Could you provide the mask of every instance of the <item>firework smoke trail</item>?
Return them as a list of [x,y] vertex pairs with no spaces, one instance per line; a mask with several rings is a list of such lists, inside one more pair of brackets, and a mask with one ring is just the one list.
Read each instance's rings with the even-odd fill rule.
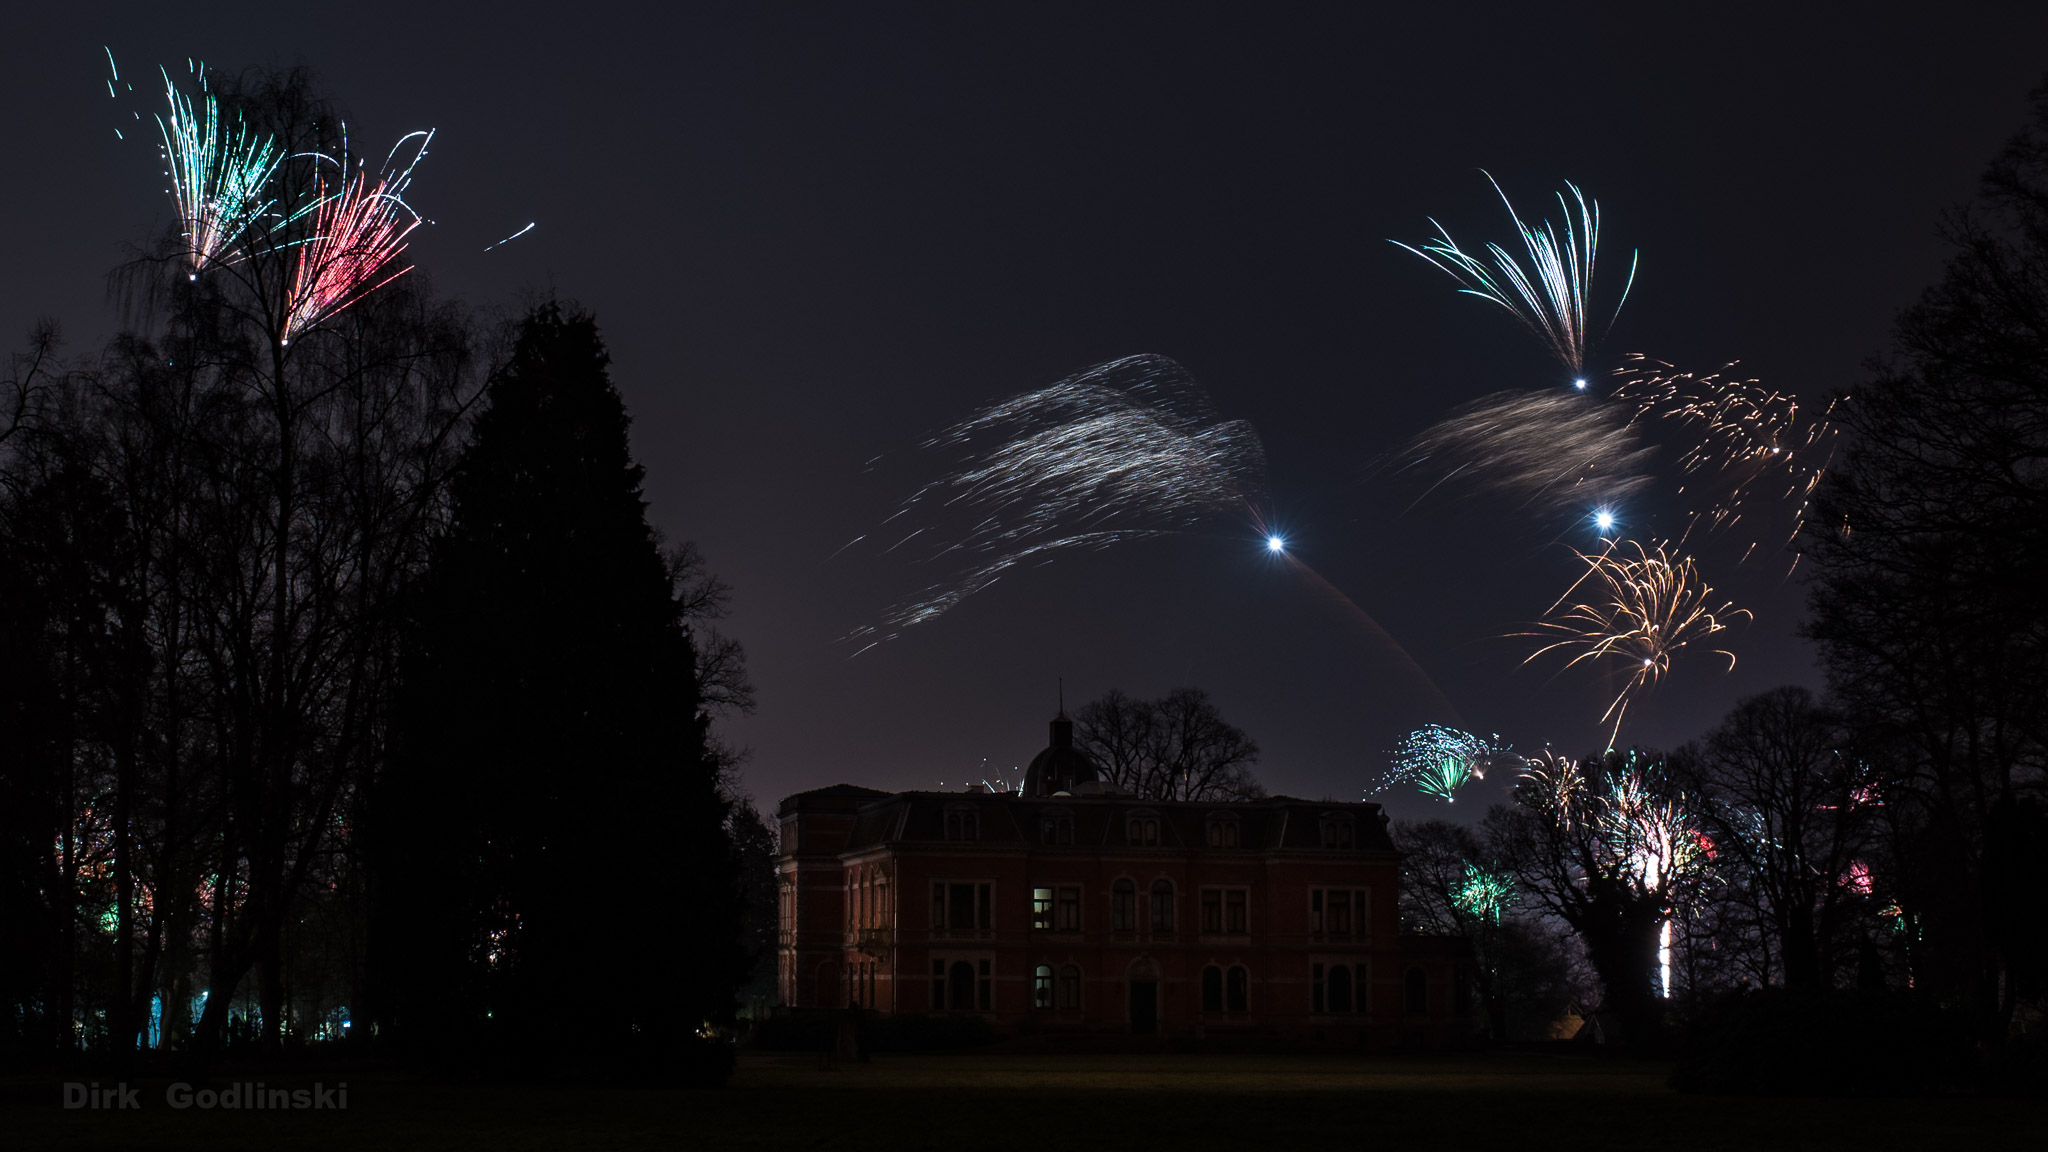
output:
[[1678,457],[1686,481],[1679,491],[1694,487],[1702,499],[1693,519],[1711,529],[1734,526],[1743,516],[1746,503],[1757,489],[1767,489],[1765,497],[1793,505],[1795,522],[1786,544],[1797,539],[1811,495],[1832,461],[1836,438],[1826,412],[1802,419],[1797,398],[1763,387],[1754,379],[1729,379],[1718,373],[1701,375],[1677,371],[1672,365],[1631,353],[1617,375],[1613,398],[1635,407],[1634,423],[1662,422],[1684,429],[1692,437]]
[[[410,265],[378,277],[406,247],[406,238],[421,220],[403,199],[413,169],[426,154],[432,131],[410,133],[395,146],[375,187],[360,163],[352,178],[348,171],[348,158],[344,152],[337,188],[330,193],[324,177],[319,187],[312,235],[299,246],[293,282],[288,296],[285,336],[286,341],[343,310],[362,297],[410,270]],[[419,142],[410,162],[395,171],[389,163],[413,139]]]
[[904,628],[936,619],[1022,563],[1048,561],[1061,553],[1186,531],[1217,515],[1252,513],[1263,500],[1266,467],[1263,447],[1249,423],[1221,420],[1182,367],[1164,356],[1139,355],[1100,364],[1048,386],[988,407],[926,442],[924,448],[961,455],[961,465],[945,478],[917,489],[885,524],[899,522],[884,553],[910,547],[920,561],[958,564],[955,575],[894,608],[883,619],[887,634],[869,626],[847,637],[891,639]]
[[1454,905],[1475,919],[1500,924],[1507,909],[1514,905],[1519,894],[1513,876],[1497,867],[1480,867],[1468,861],[1464,863],[1465,877],[1452,895]]
[[[1498,304],[1534,333],[1575,376],[1584,376],[1588,297],[1593,278],[1598,244],[1599,212],[1597,202],[1590,202],[1574,184],[1565,184],[1577,205],[1579,222],[1574,228],[1571,206],[1561,192],[1557,196],[1564,223],[1562,240],[1550,220],[1534,228],[1524,222],[1492,176],[1483,171],[1506,207],[1527,252],[1530,267],[1526,270],[1513,254],[1497,244],[1487,243],[1484,257],[1462,251],[1436,219],[1429,219],[1439,236],[1416,247],[1399,241],[1389,241],[1425,259],[1461,283],[1461,291]],[[1632,256],[1629,276],[1614,310],[1618,314],[1634,281],[1638,256]]]
[[[1615,720],[1610,742],[1615,741],[1630,698],[1663,679],[1679,651],[1728,627],[1722,620],[1751,614],[1726,602],[1710,608],[1711,587],[1701,580],[1691,556],[1673,559],[1661,544],[1652,551],[1631,540],[1592,554],[1574,551],[1586,569],[1549,609],[1531,636],[1559,637],[1528,656],[1526,664],[1556,649],[1573,653],[1565,669],[1587,661],[1621,663],[1629,678],[1601,718]],[[1569,603],[1589,582],[1594,593],[1586,599]],[[1716,650],[1733,668],[1735,656],[1726,650]]]
[[238,239],[270,206],[262,197],[263,189],[285,157],[272,138],[253,133],[236,112],[231,127],[225,125],[217,97],[205,88],[204,73],[198,71],[201,97],[196,107],[163,70],[170,117],[157,116],[172,194],[176,202],[193,278],[209,264],[235,258],[227,254]]
[[1546,515],[1584,512],[1587,506],[1617,504],[1646,490],[1654,481],[1644,470],[1653,451],[1617,408],[1603,407],[1576,393],[1548,390],[1539,392],[1501,392],[1466,404],[1410,441],[1398,454],[1401,472],[1434,464],[1444,472],[1416,502],[1445,485],[1513,500],[1520,508]]
[[1422,793],[1451,803],[1457,789],[1473,779],[1481,779],[1493,761],[1508,754],[1510,747],[1500,744],[1498,735],[1484,739],[1467,732],[1432,723],[1408,734],[1394,750],[1392,764],[1377,791],[1398,782],[1413,782]]

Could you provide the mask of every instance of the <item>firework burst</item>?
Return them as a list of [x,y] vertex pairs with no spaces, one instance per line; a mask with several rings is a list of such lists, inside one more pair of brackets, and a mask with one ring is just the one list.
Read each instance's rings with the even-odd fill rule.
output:
[[1266,459],[1257,435],[1245,421],[1222,421],[1182,367],[1166,357],[1141,355],[1097,365],[1054,384],[990,406],[926,442],[924,448],[953,455],[962,462],[946,477],[917,489],[885,523],[893,540],[884,553],[906,552],[921,562],[953,565],[954,575],[893,608],[880,627],[864,627],[849,635],[871,647],[909,626],[934,620],[1023,563],[1043,563],[1064,552],[1186,531],[1208,519],[1235,512],[1257,521],[1256,508],[1263,498]]
[[[1628,679],[1600,719],[1613,719],[1615,740],[1629,701],[1639,692],[1654,686],[1669,672],[1677,653],[1727,628],[1726,620],[1752,615],[1728,602],[1711,607],[1712,587],[1701,580],[1691,556],[1672,558],[1661,544],[1651,551],[1631,540],[1592,554],[1574,551],[1586,569],[1546,613],[1533,637],[1556,638],[1530,655],[1525,664],[1555,650],[1571,653],[1566,669],[1585,662],[1618,664]],[[1726,650],[1714,650],[1733,668],[1735,656]]]
[[[287,304],[285,336],[287,340],[342,311],[362,297],[410,270],[410,266],[387,270],[406,247],[406,238],[421,221],[403,198],[414,167],[425,155],[433,133],[425,131],[409,134],[395,146],[375,186],[360,163],[351,177],[346,152],[339,164],[340,173],[331,192],[324,176],[317,193],[312,235],[300,244]],[[391,162],[413,140],[418,142],[409,162],[395,169]]]
[[1452,803],[1457,789],[1475,779],[1483,779],[1487,769],[1496,759],[1509,755],[1509,746],[1500,743],[1498,735],[1487,738],[1440,725],[1431,724],[1408,734],[1392,753],[1392,764],[1379,788],[1384,788],[1398,782],[1410,782],[1426,795]]
[[1606,407],[1576,393],[1550,390],[1538,392],[1502,392],[1465,404],[1409,442],[1398,455],[1400,471],[1424,470],[1440,474],[1416,502],[1442,487],[1512,501],[1517,508],[1547,516],[1562,513],[1580,514],[1587,506],[1620,504],[1648,489],[1653,482],[1646,470],[1652,451],[1618,409]]
[[252,132],[238,111],[225,118],[216,95],[206,89],[204,73],[195,69],[201,89],[198,101],[183,93],[163,70],[170,115],[157,117],[169,179],[193,277],[213,263],[233,261],[236,240],[271,207],[263,191],[285,156],[272,137]]
[[[1587,342],[1588,295],[1593,280],[1598,243],[1599,209],[1574,184],[1565,185],[1577,207],[1578,223],[1574,226],[1572,206],[1561,192],[1557,197],[1563,220],[1562,234],[1548,219],[1535,228],[1524,222],[1492,176],[1485,174],[1506,207],[1527,252],[1528,268],[1503,246],[1487,243],[1483,257],[1461,250],[1438,221],[1430,220],[1439,235],[1417,247],[1396,240],[1391,242],[1419,256],[1457,280],[1462,291],[1501,306],[1538,337],[1575,376],[1583,377]],[[1632,256],[1628,280],[1616,305],[1615,315],[1625,302],[1636,272],[1636,256]]]
[[1635,408],[1632,423],[1669,425],[1685,431],[1690,439],[1677,457],[1685,479],[1679,493],[1692,489],[1695,502],[1694,522],[1710,530],[1735,526],[1743,518],[1753,495],[1793,508],[1793,525],[1786,544],[1797,538],[1809,500],[1831,462],[1836,441],[1827,410],[1816,417],[1802,414],[1796,397],[1763,387],[1757,380],[1679,372],[1672,365],[1631,353],[1617,375],[1613,398]]
[[1495,866],[1482,867],[1467,861],[1464,865],[1465,877],[1452,894],[1452,902],[1459,909],[1475,919],[1500,925],[1507,910],[1514,906],[1519,894],[1513,876]]

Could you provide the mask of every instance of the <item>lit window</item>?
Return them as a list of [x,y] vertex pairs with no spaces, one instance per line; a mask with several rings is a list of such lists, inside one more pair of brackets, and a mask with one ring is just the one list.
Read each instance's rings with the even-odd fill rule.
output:
[[1033,1008],[1041,1010],[1051,1009],[1053,1005],[1054,989],[1054,970],[1048,965],[1039,965],[1034,969],[1033,980]]
[[1113,931],[1124,932],[1136,931],[1135,885],[1128,878],[1121,878],[1113,882],[1111,927]]
[[1050,929],[1052,925],[1054,892],[1052,888],[1034,888],[1032,898],[1032,928],[1037,929]]
[[1175,929],[1174,885],[1166,879],[1158,879],[1152,884],[1150,892],[1150,918],[1152,931],[1156,933],[1172,933]]

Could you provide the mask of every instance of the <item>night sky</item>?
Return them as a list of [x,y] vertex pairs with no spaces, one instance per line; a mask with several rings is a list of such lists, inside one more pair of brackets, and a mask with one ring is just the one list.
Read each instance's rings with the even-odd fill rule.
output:
[[[460,18],[404,5],[97,5],[113,15],[8,15],[0,202],[15,231],[0,320],[12,338],[52,315],[82,352],[114,331],[105,273],[170,217],[152,139],[103,88],[107,44],[130,79],[197,55],[217,68],[309,64],[369,154],[416,127],[439,130],[410,198],[429,219],[408,255],[442,292],[506,312],[549,290],[596,312],[630,409],[653,519],[670,537],[696,539],[735,592],[728,629],[748,646],[760,709],[731,732],[755,751],[745,782],[761,801],[840,781],[890,788],[951,786],[1026,760],[1042,745],[1061,676],[1071,705],[1115,686],[1144,697],[1198,685],[1265,749],[1261,775],[1273,792],[1357,799],[1404,731],[1433,720],[1584,755],[1605,745],[1603,677],[1520,663],[1531,644],[1515,638],[1566,586],[1589,529],[1481,499],[1432,497],[1381,467],[1388,453],[1457,404],[1501,389],[1563,387],[1568,379],[1532,338],[1386,239],[1423,240],[1433,215],[1465,243],[1513,238],[1481,166],[1532,216],[1570,179],[1601,202],[1603,273],[1594,295],[1611,301],[1630,248],[1642,252],[1634,295],[1588,365],[1604,373],[1633,351],[1704,371],[1728,362],[1811,403],[1860,382],[1894,315],[1940,274],[1939,219],[2026,115],[2025,95],[2048,67],[2048,5],[1911,6],[1912,16],[1785,5],[1600,16],[1529,6],[1219,8],[1028,5],[753,7],[464,6]],[[943,469],[917,443],[983,405],[1134,352],[1170,356],[1266,445],[1273,513],[1299,558],[1351,603],[1264,554],[1250,526],[1224,518],[1178,539],[1136,542],[1016,572],[950,614],[856,658],[842,636],[942,573],[841,547]],[[1698,551],[1708,579],[1757,618],[1721,636],[1740,658],[1732,674],[1702,653],[1632,709],[1623,740],[1668,747],[1700,734],[1741,695],[1821,678],[1797,629],[1806,592],[1779,555],[1747,561],[1710,542]],[[1669,503],[1656,494],[1621,515],[1641,537],[1665,531]],[[1409,793],[1390,802],[1397,815],[1442,811]],[[481,249],[531,220],[535,231],[490,254]],[[1476,816],[1497,781],[1457,804]]]

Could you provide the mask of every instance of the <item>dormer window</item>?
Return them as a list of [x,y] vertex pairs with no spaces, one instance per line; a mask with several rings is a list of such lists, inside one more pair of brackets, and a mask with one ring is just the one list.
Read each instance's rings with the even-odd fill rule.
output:
[[1130,813],[1127,819],[1127,842],[1134,846],[1158,846],[1160,842],[1160,822],[1156,813],[1142,810]]
[[1212,848],[1235,848],[1240,846],[1240,827],[1234,815],[1210,815],[1206,825],[1207,845]]
[[949,841],[979,841],[979,827],[978,812],[970,807],[962,805],[950,807],[944,812],[944,838]]
[[1349,849],[1355,846],[1354,823],[1348,815],[1327,813],[1322,817],[1321,824],[1322,847],[1326,848]]
[[1041,843],[1047,845],[1070,845],[1074,843],[1074,822],[1070,815],[1062,813],[1046,813],[1040,818]]

